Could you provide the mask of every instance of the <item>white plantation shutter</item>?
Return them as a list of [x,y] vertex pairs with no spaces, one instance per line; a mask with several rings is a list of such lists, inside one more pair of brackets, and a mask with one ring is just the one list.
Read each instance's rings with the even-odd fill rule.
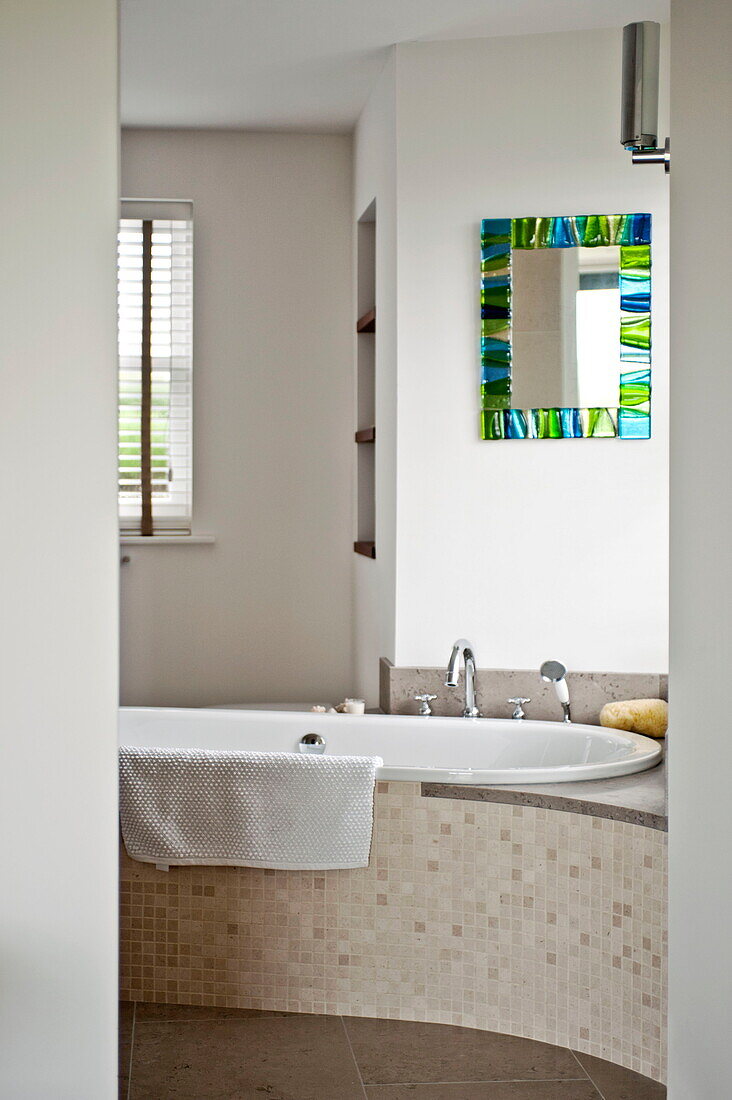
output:
[[192,204],[184,202],[123,200],[118,239],[119,426],[119,456],[118,469],[120,529],[149,535],[166,532],[190,534],[192,505]]

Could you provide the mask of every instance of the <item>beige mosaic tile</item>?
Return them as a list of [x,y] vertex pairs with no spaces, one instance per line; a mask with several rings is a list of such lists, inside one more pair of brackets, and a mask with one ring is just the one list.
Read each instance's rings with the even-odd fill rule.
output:
[[419,783],[378,783],[371,866],[352,871],[290,872],[245,868],[174,868],[166,873],[122,855],[122,996],[130,1000],[422,1020],[507,1032],[578,1049],[662,1081],[665,1072],[666,834],[636,825],[538,808],[421,797]]

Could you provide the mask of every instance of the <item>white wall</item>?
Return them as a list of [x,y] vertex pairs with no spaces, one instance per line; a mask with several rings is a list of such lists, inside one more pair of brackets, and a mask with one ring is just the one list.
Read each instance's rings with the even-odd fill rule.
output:
[[214,546],[126,548],[132,562],[122,570],[122,698],[125,703],[182,706],[257,700],[337,700],[352,691],[351,601],[353,424],[352,317],[351,141],[349,137],[231,132],[131,130],[122,135],[122,185],[125,196],[187,198],[194,202],[194,528],[217,536]]
[[[383,655],[393,660],[395,653],[396,572],[396,426],[397,418],[396,355],[397,312],[396,306],[396,193],[395,66],[393,51],[359,120],[354,137],[354,187],[353,226],[375,198],[376,202],[376,266],[375,407],[376,440],[375,444],[376,560],[353,554],[354,615],[353,620],[355,689],[373,705],[378,703],[378,661]],[[354,300],[351,317],[355,317],[359,310]]]
[[671,560],[670,906],[670,983],[669,1100],[714,1100],[732,1095],[732,1065],[729,1048],[732,1031],[732,948],[728,929],[732,895],[730,776],[732,772],[732,742],[729,731],[729,682],[732,663],[732,631],[730,621],[732,505],[730,490],[730,444],[724,416],[732,404],[730,349],[732,345],[732,272],[728,234],[724,229],[732,170],[732,7],[727,0],[672,0],[671,333],[672,337]]
[[3,151],[0,184],[3,224],[0,301],[2,396],[0,403],[1,508],[4,524],[0,594],[2,613],[0,668],[2,889],[0,893],[0,1096],[14,1100],[102,1100],[116,1096],[117,846],[117,538],[115,489],[116,325],[115,252],[118,186],[117,29],[115,0],[5,0],[0,6],[0,127]]
[[[665,671],[667,658],[667,182],[662,171],[632,167],[619,142],[621,31],[607,30],[497,39],[407,44],[396,50],[397,156],[398,386],[396,662],[403,665],[442,664],[454,639],[463,634],[473,641],[480,665],[487,667],[531,667],[554,655],[576,670]],[[647,443],[614,440],[483,442],[478,436],[479,226],[483,217],[649,211],[654,215],[653,263],[654,323],[653,438]]]

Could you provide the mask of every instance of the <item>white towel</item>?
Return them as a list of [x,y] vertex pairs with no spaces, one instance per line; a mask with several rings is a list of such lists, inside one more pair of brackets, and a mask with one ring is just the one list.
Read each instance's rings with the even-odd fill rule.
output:
[[122,833],[127,851],[133,859],[163,865],[236,865],[293,870],[367,867],[372,833],[375,772],[382,762],[378,757],[124,747],[120,749],[120,790]]

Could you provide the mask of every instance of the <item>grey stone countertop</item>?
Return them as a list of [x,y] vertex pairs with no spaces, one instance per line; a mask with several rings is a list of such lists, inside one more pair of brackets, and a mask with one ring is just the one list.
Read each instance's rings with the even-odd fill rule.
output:
[[422,783],[421,792],[423,796],[478,801],[484,801],[565,811],[625,822],[666,831],[667,825],[665,761],[645,771],[615,778],[574,782],[541,784],[484,786],[450,784],[431,782]]

